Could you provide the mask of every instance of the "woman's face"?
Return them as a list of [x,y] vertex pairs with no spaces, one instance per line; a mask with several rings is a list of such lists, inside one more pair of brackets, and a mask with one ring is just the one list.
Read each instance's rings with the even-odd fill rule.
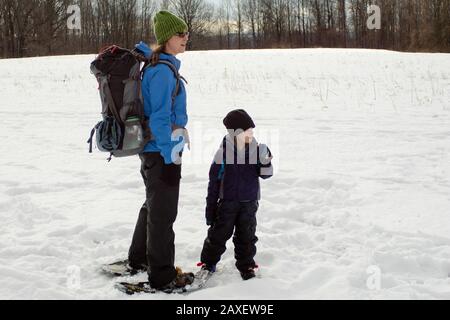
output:
[[169,39],[166,45],[166,52],[170,54],[175,55],[185,52],[187,43],[189,39],[189,34],[190,33],[186,32],[184,33],[180,33],[173,36]]

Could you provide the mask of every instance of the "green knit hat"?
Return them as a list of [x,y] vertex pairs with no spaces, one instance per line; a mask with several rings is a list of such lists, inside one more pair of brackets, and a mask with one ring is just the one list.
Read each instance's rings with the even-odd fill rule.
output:
[[178,17],[167,11],[159,11],[155,16],[153,20],[154,23],[155,35],[158,45],[161,45],[165,43],[174,35],[178,33],[187,32],[188,28],[187,24],[183,20]]

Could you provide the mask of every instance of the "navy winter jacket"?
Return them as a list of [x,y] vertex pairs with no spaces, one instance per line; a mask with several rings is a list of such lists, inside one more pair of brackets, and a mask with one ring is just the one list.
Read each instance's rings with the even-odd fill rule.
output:
[[219,199],[237,201],[252,201],[261,199],[261,195],[259,178],[268,179],[273,175],[273,167],[270,161],[266,162],[260,157],[260,153],[267,153],[268,149],[265,145],[258,145],[255,138],[250,145],[246,145],[245,150],[239,151],[238,150],[232,136],[228,135],[223,140],[220,148],[216,153],[214,161],[211,166],[209,174],[209,180],[207,202],[206,217],[209,221],[215,214],[217,207],[217,203]]

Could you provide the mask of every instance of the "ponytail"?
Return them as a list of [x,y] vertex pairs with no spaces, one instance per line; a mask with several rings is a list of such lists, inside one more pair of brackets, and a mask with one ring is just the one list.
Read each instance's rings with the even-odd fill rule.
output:
[[158,45],[155,49],[154,47],[150,60],[151,65],[154,65],[158,63],[160,56],[160,54],[164,52],[165,50],[165,44],[161,45]]

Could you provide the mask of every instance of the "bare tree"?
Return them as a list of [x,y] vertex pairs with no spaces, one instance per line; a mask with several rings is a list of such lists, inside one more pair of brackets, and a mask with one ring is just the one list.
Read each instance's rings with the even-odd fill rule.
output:
[[240,49],[242,48],[241,43],[241,38],[243,31],[243,18],[242,5],[241,0],[235,0],[235,7],[236,27],[238,35],[238,49]]
[[[450,51],[450,0],[220,0],[217,12],[207,0],[0,0],[0,54],[3,58],[42,55],[84,53],[96,52],[103,46],[114,44],[131,47],[139,40],[153,41],[153,19],[156,10],[162,8],[171,10],[187,22],[191,36],[190,49],[233,48],[312,47],[316,46],[376,48],[410,51]],[[81,12],[81,31],[66,29],[68,15],[67,7],[72,4],[79,5]],[[367,29],[368,7],[371,3],[381,7],[381,30],[371,30]]]
[[346,1],[344,0],[338,0],[338,29],[340,36],[340,41],[343,47],[347,47],[347,16]]
[[227,45],[227,49],[231,49],[231,41],[232,23],[231,18],[232,20],[232,7],[231,0],[225,0],[222,4],[222,10],[221,10],[224,14],[225,17],[223,22],[226,35]]
[[252,42],[252,47],[254,48],[259,47],[259,43],[261,23],[260,18],[261,17],[260,10],[260,1],[256,0],[245,0],[242,7],[244,18],[248,24],[251,32]]
[[156,4],[154,1],[150,0],[142,0],[141,18],[141,22],[140,39],[150,39],[153,32],[153,28],[152,19],[156,11]]
[[207,28],[211,26],[211,22],[213,18],[213,7],[205,2],[204,0],[170,0],[170,3],[176,14],[182,18],[186,23],[190,32],[191,32],[193,39],[201,37],[207,32]]
[[169,10],[170,6],[170,0],[161,0],[160,6],[160,10]]
[[23,1],[3,0],[1,3],[3,15],[2,15],[5,26],[4,25],[5,38],[7,39],[5,44],[10,56],[15,57],[20,57],[24,56],[27,50],[27,42],[29,39],[30,35],[35,23],[38,24],[33,17],[35,11],[40,2],[31,0],[29,1]]

